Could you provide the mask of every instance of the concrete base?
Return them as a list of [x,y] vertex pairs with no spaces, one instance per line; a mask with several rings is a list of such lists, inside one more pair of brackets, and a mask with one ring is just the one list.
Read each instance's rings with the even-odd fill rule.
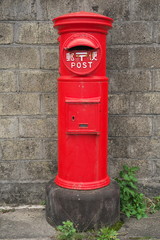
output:
[[120,212],[120,206],[119,199],[120,201],[119,192],[119,186],[115,181],[111,181],[110,185],[99,189],[93,190],[74,190],[62,188],[56,185],[53,180],[48,183],[46,190],[46,218],[49,224],[55,227],[56,226],[61,225],[63,221],[69,220],[73,222],[76,228],[80,231],[85,231],[89,229],[95,229],[99,228],[103,226],[108,226],[113,224],[119,220]]

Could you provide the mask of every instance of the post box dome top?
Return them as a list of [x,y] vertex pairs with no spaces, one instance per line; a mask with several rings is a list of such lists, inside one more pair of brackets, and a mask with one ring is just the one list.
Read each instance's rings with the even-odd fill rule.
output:
[[53,19],[54,20],[65,18],[80,17],[87,17],[91,18],[89,17],[98,18],[102,18],[107,19],[113,21],[112,19],[106,16],[99,14],[91,12],[79,11],[81,12],[76,12],[62,15]]
[[80,12],[78,12],[66,14],[55,18],[52,20],[54,24],[54,27],[58,29],[59,31],[59,33],[70,31],[75,31],[81,29],[85,30],[90,29],[90,31],[94,30],[95,31],[96,30],[100,32],[104,32],[105,33],[112,27],[113,19],[103,15],[95,13],[82,11]]

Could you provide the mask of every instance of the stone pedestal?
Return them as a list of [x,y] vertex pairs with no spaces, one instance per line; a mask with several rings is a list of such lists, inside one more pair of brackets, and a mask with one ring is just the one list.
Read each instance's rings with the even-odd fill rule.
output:
[[69,220],[73,222],[75,227],[80,231],[85,231],[89,229],[96,229],[104,226],[108,226],[113,224],[119,220],[120,212],[120,205],[119,186],[115,181],[111,181],[110,185],[99,189],[93,190],[74,190],[62,188],[55,184],[52,179],[48,184],[46,188],[46,218],[49,224],[55,227],[56,226],[61,225],[63,221]]

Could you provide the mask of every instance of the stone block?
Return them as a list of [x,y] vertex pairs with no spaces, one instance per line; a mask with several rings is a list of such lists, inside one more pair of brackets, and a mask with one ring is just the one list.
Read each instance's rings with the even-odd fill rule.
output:
[[100,14],[102,14],[112,18],[115,20],[124,20],[128,21],[130,19],[130,15],[129,2],[126,0],[107,0],[107,5],[105,0],[89,0],[85,1],[85,6],[84,3],[80,0],[78,1],[79,5],[79,11],[85,7],[85,11],[96,12]]
[[0,44],[8,44],[13,43],[13,24],[7,23],[0,23]]
[[37,22],[21,22],[23,23],[18,23],[16,27],[16,42],[19,43],[32,44],[36,44],[38,41],[38,30],[39,26]]
[[1,0],[0,3],[0,20],[36,20],[37,12],[36,5],[36,1],[26,0],[18,0],[14,1],[10,0],[4,1],[6,0]]
[[31,93],[27,93],[29,94],[1,94],[0,97],[0,115],[32,115],[39,114],[40,112],[40,98],[39,94]]
[[17,43],[34,44],[50,44],[57,43],[57,38],[58,36],[56,31],[53,27],[53,26],[52,22],[27,22],[23,23],[18,23],[17,27],[16,28],[17,31],[16,36],[17,39],[16,40]]
[[17,59],[18,61],[18,67],[21,68],[40,68],[40,59],[39,52],[38,48],[28,47],[21,47],[19,50],[19,59]]
[[[48,1],[41,0],[37,0],[36,2],[37,12],[37,20],[47,20],[48,18],[48,12],[47,5]],[[52,18],[54,17],[53,15]],[[49,20],[51,20],[50,18]]]
[[[158,14],[160,11],[160,3],[158,2],[157,8]],[[160,19],[160,15],[159,13],[158,16],[158,22]]]
[[150,23],[144,22],[122,22],[120,23],[116,23],[113,25],[113,29],[111,33],[111,43],[114,44],[140,44],[151,43],[152,41],[152,24]]
[[155,22],[154,25],[153,30],[154,28],[154,33],[153,31],[154,35],[154,42],[159,43],[160,43],[160,22]]
[[153,116],[153,134],[156,136],[160,136],[160,117],[158,114],[157,116]]
[[18,129],[18,119],[16,118],[8,118],[10,117],[2,118],[1,116],[0,123],[0,138],[15,138],[19,136]]
[[1,59],[0,64],[0,68],[4,69],[11,68],[18,68],[19,54],[19,48],[11,47],[0,47],[0,53]]
[[52,0],[48,0],[47,3],[47,19],[50,20],[61,15],[66,14],[73,12],[79,11],[78,10],[80,6],[78,6],[83,3],[79,1],[78,4],[76,0],[67,0],[63,1],[65,0],[54,1],[54,5]]
[[[118,0],[118,2],[115,0],[109,0],[106,5],[106,2],[101,0],[100,10],[101,8],[103,12],[102,11],[103,15],[104,15],[108,16],[114,19],[115,20],[126,20],[126,21],[130,19],[130,17],[129,2],[126,0]],[[100,3],[99,1],[96,2]]]
[[30,137],[45,138],[49,138],[56,137],[57,135],[57,125],[56,118],[30,118],[24,117],[26,118],[20,118],[19,129],[20,127],[20,136],[23,137]]
[[114,136],[151,136],[152,132],[152,119],[151,117],[141,116],[136,116],[138,117],[132,116],[110,116],[109,121],[109,136],[113,137]]
[[43,152],[43,158],[48,160],[57,161],[57,140],[48,139],[44,139],[42,140],[43,144],[43,148],[42,146]]
[[8,0],[9,1],[1,0],[0,3],[0,20],[12,20],[16,18],[16,1]]
[[140,47],[136,47],[134,53],[134,67],[141,68],[160,68],[160,63],[159,59],[160,53],[160,47],[154,47],[150,46],[148,47],[142,46]]
[[139,169],[137,172],[136,176],[141,179],[149,178],[154,176],[154,168],[153,161],[144,159],[136,159],[122,158],[114,158],[109,160],[110,165],[109,163],[109,171],[110,175],[112,178],[119,177],[119,173],[122,169],[124,164],[125,165],[128,165],[130,167],[136,166],[140,168]]
[[107,46],[111,46],[112,45],[111,38],[111,31],[109,31],[107,35]]
[[136,20],[157,20],[158,18],[158,8],[160,5],[160,4],[159,0],[151,0],[153,1],[147,0],[135,0],[134,3],[134,8],[132,12],[133,12],[133,18],[131,19]]
[[59,62],[58,49],[57,47],[42,47],[41,50],[41,68],[44,69],[57,69],[58,67]]
[[154,177],[159,179],[160,173],[160,160],[159,159],[157,160],[152,161],[154,162],[154,166],[155,172],[154,173]]
[[160,104],[159,106],[160,98],[160,93],[154,92],[155,93],[151,92],[153,93],[136,93],[132,94],[131,101],[131,107],[134,114],[160,114]]
[[44,74],[42,74],[42,92],[51,92],[55,93],[56,91],[56,94],[58,90],[57,89],[57,80],[59,76],[58,72],[57,71],[53,71],[51,72],[44,72]]
[[128,114],[129,112],[129,95],[121,94],[110,94],[109,97],[109,114]]
[[0,92],[3,93],[12,92],[16,92],[17,90],[17,77],[15,72],[9,71],[1,71],[0,78]]
[[51,21],[49,22],[44,22],[46,23],[40,22],[39,24],[38,39],[38,44],[49,44],[58,43],[57,38],[58,38],[58,34],[56,30],[56,29],[53,28],[53,25]]
[[14,139],[10,140],[6,140],[0,141],[0,145],[2,152],[1,160],[21,160],[30,159],[28,160],[37,159],[42,159],[43,157],[42,152],[43,154],[42,145],[43,145],[41,140],[35,139]]
[[43,199],[44,201],[45,197],[45,188],[46,182],[41,182],[43,181],[39,182],[30,182],[26,183],[22,182],[3,182],[1,183],[0,181],[0,203],[3,204],[27,204],[40,204]]
[[0,146],[0,162],[2,159],[3,151],[1,145]]
[[23,70],[19,72],[19,88],[21,92],[42,92],[42,85],[43,77],[44,73],[39,70],[27,70],[25,71]]
[[57,115],[57,94],[55,93],[51,94],[42,94],[41,97],[41,112],[44,114],[52,114]]
[[157,180],[153,178],[151,179],[139,179],[139,185],[138,183],[139,191],[143,193],[147,196],[151,198],[153,198],[155,196],[159,196],[160,188],[159,180],[158,182]]
[[160,150],[159,152],[160,148],[160,141],[159,137],[155,137],[151,138],[151,145],[152,149],[150,150],[152,150],[151,155],[152,159],[158,159],[159,161],[160,157]]
[[23,115],[35,115],[40,113],[40,98],[39,94],[33,93],[35,94],[29,93],[27,94],[21,94],[21,95],[19,99],[20,105],[20,114]]
[[160,70],[158,69],[152,71],[153,75],[153,90],[156,91],[160,91]]
[[132,138],[130,142],[130,157],[132,158],[149,159],[153,160],[154,159],[159,159],[160,157],[160,150],[159,152],[160,146],[160,139],[157,137],[153,137],[151,138]]
[[51,71],[34,70],[30,71],[32,70],[28,71],[21,71],[19,74],[19,79],[20,91],[23,92],[57,92],[57,81],[58,75],[57,71]]
[[130,148],[129,150],[130,145],[129,143],[129,139],[124,137],[120,137],[116,138],[110,137],[109,140],[109,154],[110,158],[125,158],[129,157],[129,152]]
[[107,66],[108,70],[112,70],[113,68],[113,70],[129,68],[130,64],[129,62],[130,60],[130,56],[129,49],[125,47],[120,47],[122,48],[117,47],[111,48],[111,47],[107,49],[107,54],[108,58],[107,62],[108,62]]
[[121,93],[126,92],[132,92],[137,91],[135,92],[144,91],[150,91],[151,89],[151,75],[150,71],[146,70],[124,70],[120,71],[110,71],[108,72],[108,76],[110,80],[109,82],[110,90],[111,94],[113,92]]
[[20,0],[18,0],[16,6],[17,17],[16,15],[17,20],[36,20],[37,16],[36,1],[26,0],[18,1]]
[[143,137],[144,138],[141,137],[137,138],[130,138],[130,152],[129,154],[130,158],[139,159],[151,159],[153,156],[153,150],[152,146],[153,147],[151,138]]
[[16,161],[1,161],[0,164],[0,179],[3,180],[15,180],[13,181],[18,180],[20,179],[20,162]]
[[53,173],[55,173],[54,166],[53,162],[49,161],[35,161],[31,160],[33,161],[22,161],[21,164],[21,180],[27,180],[31,181],[36,180],[49,180],[53,178]]
[[12,68],[39,68],[40,66],[40,60],[39,53],[38,49],[30,47],[8,47],[2,48],[1,46],[0,51],[0,53],[2,61],[0,63],[0,68],[5,68],[3,69]]

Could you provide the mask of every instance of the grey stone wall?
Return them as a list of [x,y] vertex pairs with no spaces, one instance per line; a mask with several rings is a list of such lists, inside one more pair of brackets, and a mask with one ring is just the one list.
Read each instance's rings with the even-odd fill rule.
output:
[[123,164],[137,165],[141,168],[138,175],[140,185],[149,194],[157,194],[160,188],[160,45],[160,0],[56,0],[0,0],[0,116],[0,203],[39,203],[44,199],[45,193],[44,189],[46,182],[52,178],[57,170],[57,93],[56,80],[58,76],[58,52],[57,33],[52,27],[51,19],[62,14],[77,11],[86,11],[95,12],[115,18],[114,27],[108,35],[108,76],[110,80],[109,117],[109,167],[111,176],[116,177]]

